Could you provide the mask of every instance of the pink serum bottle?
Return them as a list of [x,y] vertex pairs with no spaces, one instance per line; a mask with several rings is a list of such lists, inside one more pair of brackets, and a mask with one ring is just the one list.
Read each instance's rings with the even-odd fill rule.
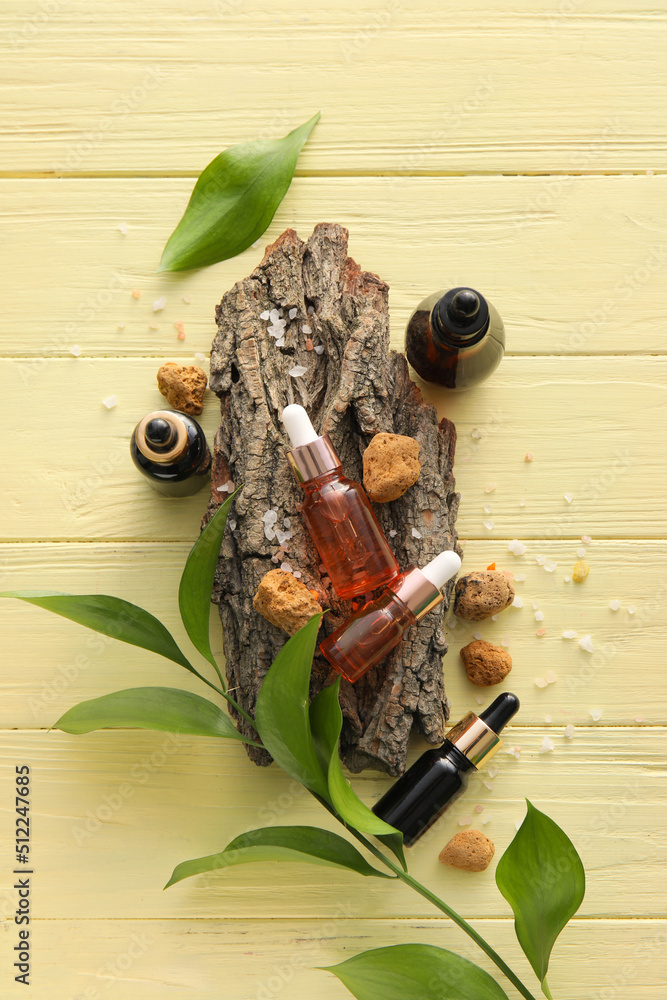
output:
[[293,474],[305,493],[301,513],[336,592],[344,600],[376,590],[397,576],[399,567],[361,485],[343,476],[341,461],[327,435],[318,436],[304,408],[293,403],[284,409],[281,418],[293,446],[287,455]]
[[333,667],[346,679],[353,683],[380,661],[398,644],[406,630],[415,624],[444,599],[441,589],[460,569],[461,560],[454,551],[448,550],[435,557],[421,570],[413,565],[388,585],[379,598],[363,607],[321,643],[320,650]]

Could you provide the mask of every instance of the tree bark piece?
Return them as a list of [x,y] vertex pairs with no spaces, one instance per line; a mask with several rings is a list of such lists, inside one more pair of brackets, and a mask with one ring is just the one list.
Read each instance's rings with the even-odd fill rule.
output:
[[[397,500],[374,508],[389,539],[401,567],[424,564],[443,549],[457,546],[455,523],[459,499],[451,473],[457,432],[449,420],[438,421],[434,407],[424,404],[419,390],[409,377],[405,356],[389,351],[388,287],[377,275],[364,271],[347,255],[348,233],[342,226],[322,223],[305,243],[290,229],[269,246],[259,267],[225,294],[215,313],[219,329],[212,348],[210,385],[221,401],[221,422],[215,438],[210,515],[228,494],[217,489],[230,481],[244,485],[225,537],[213,594],[221,618],[230,691],[251,714],[264,676],[287,637],[254,610],[252,600],[263,574],[284,562],[301,573],[303,582],[318,593],[320,605],[332,609],[324,618],[322,638],[349,616],[352,604],[338,600],[319,568],[319,557],[298,513],[302,492],[290,473],[284,452],[289,445],[279,417],[287,403],[302,403],[319,433],[329,433],[350,478],[362,481],[362,453],[374,434],[381,431],[412,436],[420,443],[421,474],[416,484]],[[386,660],[354,685],[342,681],[341,702],[344,718],[340,755],[353,772],[369,767],[399,775],[405,768],[408,741],[413,725],[433,744],[442,741],[448,714],[441,659],[447,648],[443,624],[452,584],[448,585],[445,601],[412,629]],[[279,308],[287,323],[284,346],[278,347],[259,314]],[[263,515],[273,508],[277,514],[276,528],[293,532],[284,555],[277,540],[266,538]],[[313,665],[311,696],[336,677],[334,672],[318,652]],[[248,747],[249,756],[259,765],[271,762],[267,752]],[[306,373],[293,378],[289,372],[302,365]],[[322,345],[323,354],[307,348]]]

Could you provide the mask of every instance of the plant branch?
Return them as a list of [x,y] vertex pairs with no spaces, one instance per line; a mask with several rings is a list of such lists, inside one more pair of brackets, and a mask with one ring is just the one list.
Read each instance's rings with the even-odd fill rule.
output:
[[[525,1000],[538,1000],[534,996],[490,945],[469,923],[447,904],[414,878],[405,872],[356,830],[348,827],[351,833],[379,860],[395,873],[398,878],[428,900],[437,908],[443,912],[475,942],[511,982]],[[545,993],[549,1000],[553,1000],[548,992],[548,986]]]
[[225,699],[231,705],[237,710],[242,717],[256,729],[255,722],[253,718],[224,690],[220,688],[196,670],[192,668],[196,676]]

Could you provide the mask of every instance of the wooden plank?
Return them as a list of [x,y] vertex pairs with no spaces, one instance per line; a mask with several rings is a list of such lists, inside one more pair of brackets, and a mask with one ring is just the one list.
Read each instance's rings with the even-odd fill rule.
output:
[[[425,393],[457,426],[459,438],[455,471],[463,499],[458,526],[461,538],[526,539],[597,537],[659,537],[664,534],[664,489],[655,471],[656,446],[665,436],[666,359],[652,357],[606,358],[506,358],[494,376],[479,390],[446,397],[431,388]],[[64,359],[7,359],[0,361],[0,375],[7,410],[22,417],[5,443],[4,475],[7,504],[1,532],[5,539],[193,541],[207,499],[203,493],[179,502],[156,496],[128,460],[128,444],[132,428],[143,414],[163,403],[154,379],[159,364],[178,355],[153,359],[74,358]],[[202,425],[211,436],[218,421],[215,399],[208,399]],[[118,406],[108,411],[101,403],[110,394],[117,394]],[[26,455],[37,446],[41,462],[26,464]],[[491,503],[493,530],[482,526]],[[527,449],[536,456],[532,464],[523,461]],[[627,515],[629,492],[633,495],[631,519]],[[574,496],[570,504],[564,498],[564,492]],[[506,552],[505,541],[495,551]]]
[[[499,546],[481,540],[466,543],[464,570],[485,567],[492,559],[519,572],[519,564],[528,579],[515,585],[525,607],[508,609],[496,622],[468,623],[449,617],[450,652],[443,662],[453,721],[478,705],[476,695],[488,702],[499,689],[479,689],[467,682],[457,651],[477,633],[498,644],[507,635],[515,668],[501,688],[517,692],[522,704],[517,726],[541,727],[558,741],[566,724],[594,726],[588,710],[599,707],[603,712],[603,725],[632,726],[640,716],[646,725],[661,724],[667,716],[667,689],[657,682],[652,665],[660,662],[663,639],[667,552],[667,542],[593,541],[587,555],[592,571],[583,585],[564,584],[561,573],[548,574],[531,559],[516,560]],[[207,694],[202,683],[178,666],[145,651],[132,649],[31,606],[4,600],[0,602],[0,625],[6,662],[13,665],[13,676],[5,678],[0,714],[0,727],[49,727],[70,705],[120,688],[163,683]],[[182,647],[199,662],[184,633],[177,611],[178,580],[189,548],[188,544],[42,543],[0,546],[0,589],[41,587],[68,592],[97,592],[114,594],[144,606],[165,623]],[[576,556],[572,542],[555,542],[544,548],[563,567],[570,567]],[[568,627],[592,636],[596,651],[591,655],[561,636]],[[214,651],[223,663],[221,631],[215,611],[210,619]],[[540,690],[534,683],[551,670],[559,681]],[[607,605],[612,596],[622,600],[623,607],[615,613]],[[544,622],[534,622],[533,599],[544,614]],[[535,636],[537,627],[547,627],[546,637]]]
[[350,0],[330,8],[296,0],[277,9],[255,0],[199,0],[184,7],[175,0],[158,4],[111,0],[94,4],[56,3],[26,10],[19,0],[3,4],[3,27],[9,38],[4,167],[15,171],[196,173],[228,143],[281,134],[321,109],[323,118],[299,165],[303,172],[524,172],[664,169],[667,164],[664,79],[665,4],[641,11],[632,2],[539,0],[525,9],[501,9],[485,0],[445,7],[433,0],[414,6],[395,0],[366,0],[362,11]]
[[[235,835],[258,826],[291,823],[335,827],[335,821],[299,786],[275,767],[262,770],[249,763],[241,747],[220,741],[140,732],[93,733],[79,738],[60,733],[2,732],[1,768],[6,789],[18,763],[32,766],[35,866],[39,873],[39,917],[67,918],[304,917],[330,918],[342,902],[355,901],[358,918],[434,916],[430,904],[403,886],[368,878],[361,887],[357,876],[313,867],[247,865],[229,873],[199,876],[161,892],[176,863],[218,851]],[[439,867],[437,853],[478,803],[492,820],[483,828],[496,844],[498,859],[525,813],[525,795],[564,827],[583,856],[588,876],[588,891],[581,916],[664,916],[664,900],[655,887],[665,885],[667,850],[667,814],[663,791],[666,730],[656,727],[640,730],[599,727],[594,731],[582,727],[571,741],[560,738],[553,754],[539,754],[544,729],[510,730],[508,744],[520,739],[523,750],[519,761],[501,751],[493,792],[482,786],[487,774],[474,774],[467,793],[410,852],[410,871],[467,917],[507,916],[507,908],[494,885],[493,866],[476,878],[473,892],[469,873]],[[353,779],[355,789],[369,805],[388,787],[387,779],[368,772]]]
[[[227,920],[36,920],[32,929],[35,949],[31,995],[35,1000],[69,999],[100,1000],[112,989],[115,1000],[163,1000],[169,991],[185,991],[198,1000],[220,1000],[220,982],[225,982],[225,997],[271,1000],[279,997],[299,1000],[315,995],[323,1000],[346,1000],[350,995],[332,975],[318,970],[374,947],[418,942],[448,948],[492,972],[512,1000],[519,995],[462,931],[443,918],[426,921],[361,920],[347,918],[344,906],[357,909],[350,899],[330,919],[313,921]],[[667,969],[665,962],[666,921],[656,920],[573,921],[555,945],[549,978],[554,995],[574,1000],[588,1000],[592,997],[611,998],[619,988],[625,1000],[662,1000]],[[477,920],[475,926],[531,989],[535,979],[517,946],[510,921]],[[5,947],[9,956],[13,939],[10,931]]]
[[[339,221],[350,229],[350,254],[366,269],[377,272],[389,285],[393,347],[402,350],[406,319],[424,295],[444,287],[470,283],[488,295],[505,319],[509,354],[665,353],[663,318],[667,309],[667,235],[659,221],[667,196],[667,177],[495,177],[439,178],[297,178],[259,246],[214,267],[179,275],[156,275],[161,250],[182,213],[192,187],[192,179],[134,179],[4,180],[5,224],[12,241],[0,342],[1,354],[38,356],[65,355],[77,343],[84,355],[155,355],[184,346],[188,352],[209,352],[214,333],[213,310],[225,290],[257,266],[265,245],[290,225],[305,237],[320,220]],[[173,323],[185,322],[186,345],[178,344]],[[168,302],[164,311],[154,315],[151,304],[164,294]],[[125,237],[116,229],[123,220],[129,227]],[[132,289],[142,292],[139,302],[131,297]]]

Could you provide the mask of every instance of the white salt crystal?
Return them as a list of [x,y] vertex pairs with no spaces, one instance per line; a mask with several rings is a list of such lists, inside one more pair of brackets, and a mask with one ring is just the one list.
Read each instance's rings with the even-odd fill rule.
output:
[[633,615],[636,613],[636,607],[631,604],[627,606],[627,608],[628,614]]
[[490,779],[494,779],[498,775],[499,771],[498,767],[494,764],[490,764],[487,770]]
[[487,519],[488,520],[483,520],[482,523],[485,528],[490,531],[494,529],[495,525],[494,521],[493,520]]
[[466,826],[472,824],[473,820],[473,816],[463,816],[459,819],[458,824],[460,826]]
[[166,305],[166,296],[161,296],[153,302],[152,309],[153,313],[160,311],[164,309]]
[[75,357],[79,357],[81,354],[81,348],[76,344],[75,344],[70,348],[69,353]]
[[563,630],[562,637],[566,639],[573,639],[577,638],[577,632],[571,629]]
[[538,565],[543,566],[545,562],[546,558],[544,555],[540,554],[539,553],[536,557],[536,561]]
[[514,581],[517,582],[525,582],[526,578],[525,574],[516,574],[514,577]]
[[475,695],[475,701],[480,705],[484,703],[485,699],[483,696],[479,695]]
[[295,378],[303,376],[307,370],[304,366],[300,365],[296,365],[288,373],[291,377]]
[[520,502],[519,500],[519,507],[525,507],[526,503],[525,500],[521,500]]
[[593,653],[594,649],[593,641],[591,636],[587,634],[583,636],[579,641],[579,646],[584,650]]
[[513,746],[508,748],[507,753],[512,756],[516,759],[520,759],[521,750],[521,746]]
[[265,524],[275,524],[277,520],[277,512],[271,509],[265,512],[262,519]]
[[495,614],[491,616],[491,620],[493,621],[497,621],[498,619],[498,614]]
[[482,818],[481,822],[483,826],[487,824],[492,820],[492,816],[488,814],[487,814]]
[[278,347],[283,347],[285,344],[285,340],[284,336],[282,336],[276,340],[275,346]]
[[117,323],[117,328],[118,330],[122,330],[125,329],[126,325],[125,321],[124,321]]
[[612,599],[614,600],[609,601],[609,608],[614,611],[618,611],[621,606],[621,601],[617,599]]
[[310,305],[307,307],[307,311],[308,315],[313,315],[315,311],[315,310],[314,306]]
[[389,534],[389,537],[392,538],[396,537],[397,533],[396,529],[391,529],[388,534]]
[[526,545],[516,539],[512,539],[508,545],[508,549],[513,555],[518,556],[525,554],[527,550]]
[[583,547],[579,547],[576,551],[577,556],[581,558],[585,556],[586,554],[586,548],[582,546]]
[[269,318],[274,325],[280,317],[278,310],[274,308],[274,309],[270,310],[269,314]]
[[602,710],[596,709],[590,709],[589,713],[592,719],[596,722],[600,720],[602,716]]
[[494,785],[489,781],[484,781],[483,784],[491,793],[494,789]]
[[542,611],[538,610],[539,611],[536,611],[534,616],[536,621],[540,622],[544,620],[544,614]]
[[291,520],[288,516],[283,519],[283,526],[288,530],[291,526]]
[[291,321],[292,320],[296,317],[298,311],[297,308],[291,308],[288,313],[288,317]]
[[536,601],[534,600],[531,602],[533,610],[538,610],[539,608],[539,603]]
[[280,529],[276,528],[275,531],[275,536],[280,546],[291,537],[289,532],[285,532]]
[[104,399],[102,403],[108,410],[116,406],[118,401],[116,395],[112,394]]
[[486,493],[490,493],[494,491],[497,487],[497,483],[487,483],[484,488],[484,492]]
[[564,582],[568,583],[571,582],[571,576],[566,576],[563,578]]
[[417,539],[421,539],[422,535],[417,529],[413,527],[411,530],[411,536]]
[[264,321],[265,321],[269,320],[270,316],[270,312],[268,310],[264,310],[260,315],[260,319]]
[[639,724],[643,723],[644,719],[644,717],[640,715],[638,715],[634,717],[634,721]]
[[570,740],[574,738],[575,729],[574,725],[568,724],[564,730],[564,737]]
[[289,563],[285,562],[284,562],[280,564],[280,569],[285,572],[292,573],[292,569]]
[[293,576],[296,578],[301,578],[302,574],[300,571],[296,570],[294,571],[293,572]]
[[[477,640],[481,640],[482,636],[481,632],[477,631],[473,633],[473,638]],[[484,700],[483,698],[482,701]]]
[[123,235],[127,235],[128,231],[128,228],[126,223],[125,222],[121,222],[118,226],[117,228],[119,232]]
[[556,674],[552,670],[548,670],[545,675],[545,679],[548,684],[552,684],[556,682],[558,678]]
[[182,301],[187,304],[191,304],[191,296],[189,295],[183,295],[182,297]]
[[557,567],[557,563],[555,561],[547,559],[544,563],[543,569],[547,572],[554,572]]
[[545,736],[540,747],[539,752],[540,754],[544,754],[550,752],[554,750],[555,746],[554,742],[547,736]]
[[552,718],[551,715],[547,714],[546,716],[545,714],[544,720],[546,724],[550,724],[552,722]]
[[501,645],[507,648],[510,644],[510,637],[508,633],[506,633],[502,635],[501,640]]
[[484,811],[484,806],[480,804],[477,804],[474,808],[475,813],[480,814]]
[[232,518],[228,519],[228,524],[232,532],[236,529],[237,525],[237,521]]
[[580,540],[586,544],[590,544],[592,540],[591,536],[587,535],[582,535]]
[[574,498],[574,495],[571,493],[564,493],[563,496],[567,503],[570,504]]
[[324,346],[322,345],[318,345],[314,347],[314,350],[316,354],[321,355],[324,353]]
[[483,506],[483,511],[489,515],[493,512],[493,508],[491,504]]
[[264,529],[264,533],[266,538],[272,542],[275,538],[275,531],[270,525],[266,525]]
[[227,490],[226,484],[224,484],[215,488],[219,492],[226,492]]
[[538,688],[542,689],[547,687],[548,683],[544,678],[536,678],[535,680],[535,684]]
[[203,363],[207,361],[206,355],[201,352],[196,352],[194,355],[195,359]]
[[478,428],[474,428],[471,432],[471,437],[474,439],[478,440],[482,438],[482,433],[480,429]]
[[310,325],[306,324],[303,324],[301,330],[302,328],[302,333],[306,334],[308,336],[312,333],[312,329]]

